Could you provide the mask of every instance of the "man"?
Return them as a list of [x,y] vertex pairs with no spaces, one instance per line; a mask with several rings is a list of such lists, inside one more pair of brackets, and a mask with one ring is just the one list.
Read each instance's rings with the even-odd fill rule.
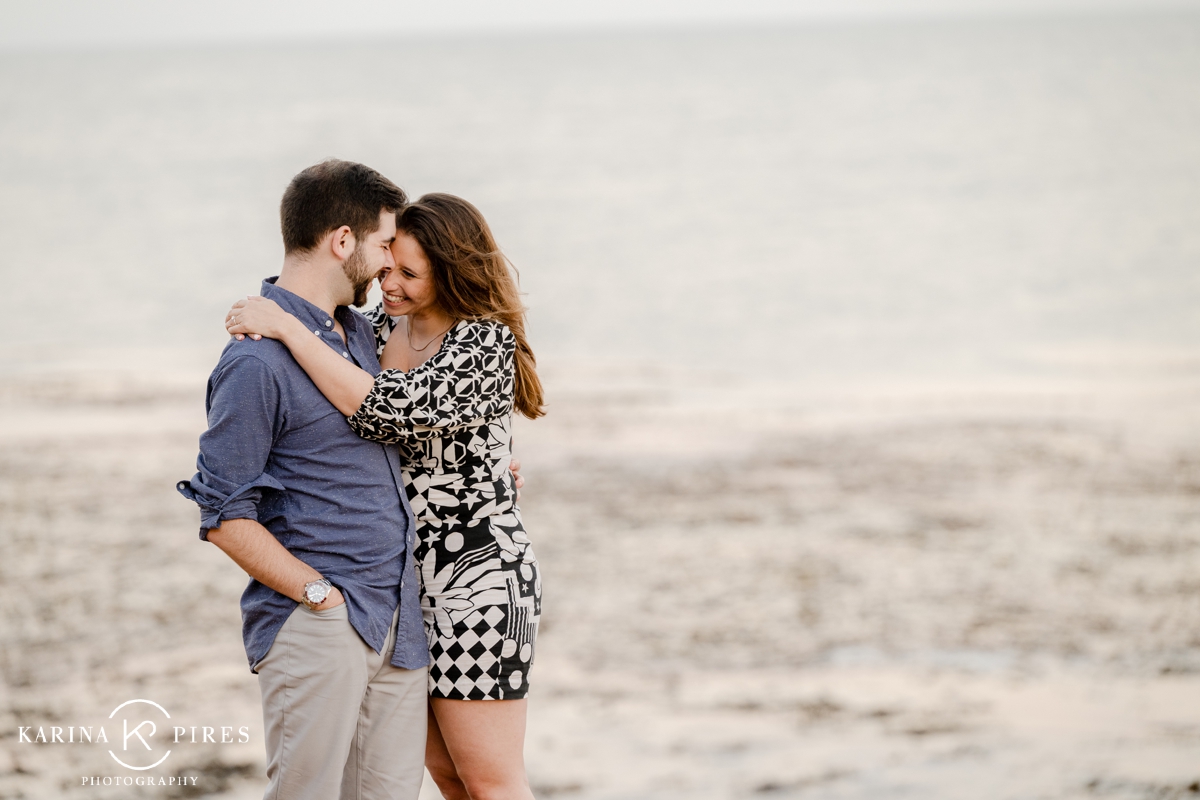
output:
[[[208,430],[201,436],[197,475],[177,488],[201,508],[200,536],[228,553],[252,578],[242,597],[243,635],[251,670],[259,675],[266,735],[268,800],[417,798],[422,780],[425,742],[427,649],[413,558],[414,520],[405,496],[396,449],[359,438],[277,340],[246,338],[229,342],[210,378],[207,391]],[[389,247],[396,235],[395,213],[407,200],[401,188],[361,164],[330,160],[301,171],[286,189],[280,209],[285,255],[279,278],[264,281],[261,293],[304,321],[324,343],[371,374],[380,372],[371,325],[346,305],[364,303],[371,281],[382,268],[395,266]]]

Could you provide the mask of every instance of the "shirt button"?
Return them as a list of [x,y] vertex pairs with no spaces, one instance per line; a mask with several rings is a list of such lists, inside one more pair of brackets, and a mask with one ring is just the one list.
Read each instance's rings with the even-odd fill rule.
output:
[[342,353],[343,357],[348,358],[349,356],[348,352],[343,351],[345,352]]
[[319,329],[314,329],[314,334],[319,336],[321,332]]
[[324,324],[325,324],[326,327],[330,327],[332,325],[332,321],[327,319]]

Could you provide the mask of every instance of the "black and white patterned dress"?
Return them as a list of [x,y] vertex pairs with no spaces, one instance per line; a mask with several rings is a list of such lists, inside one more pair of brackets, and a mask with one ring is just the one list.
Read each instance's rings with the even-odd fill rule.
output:
[[[411,371],[383,370],[360,408],[348,421],[362,438],[399,445],[407,494],[417,522],[416,560],[422,579],[422,608],[431,654],[429,692],[432,697],[455,699],[515,699],[525,697],[540,613],[541,591],[539,567],[517,507],[510,465],[514,380],[515,338],[508,327],[499,322],[463,320],[448,331],[437,354]],[[374,325],[380,354],[395,324],[379,307],[367,315]]]

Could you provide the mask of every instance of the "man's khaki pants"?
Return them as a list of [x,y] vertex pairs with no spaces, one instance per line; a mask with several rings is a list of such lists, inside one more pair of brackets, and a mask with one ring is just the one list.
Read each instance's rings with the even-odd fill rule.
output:
[[269,784],[263,800],[416,800],[422,783],[427,721],[427,669],[407,670],[390,666],[396,628],[395,619],[381,654],[376,654],[350,625],[345,604],[315,612],[300,604],[279,632],[268,655],[257,665],[264,714]]

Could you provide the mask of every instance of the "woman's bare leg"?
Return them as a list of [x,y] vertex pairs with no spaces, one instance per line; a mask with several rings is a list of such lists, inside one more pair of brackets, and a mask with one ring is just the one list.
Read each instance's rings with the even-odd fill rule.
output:
[[441,794],[444,800],[470,800],[465,786],[459,776],[442,737],[436,716],[430,706],[428,717],[428,728],[425,765]]
[[[435,725],[438,732],[436,737],[450,757],[454,771],[471,800],[533,800],[525,771],[523,755],[527,700],[451,700],[432,697],[430,703],[434,718],[430,723],[429,748],[433,746]],[[446,800],[458,800],[444,793]]]

